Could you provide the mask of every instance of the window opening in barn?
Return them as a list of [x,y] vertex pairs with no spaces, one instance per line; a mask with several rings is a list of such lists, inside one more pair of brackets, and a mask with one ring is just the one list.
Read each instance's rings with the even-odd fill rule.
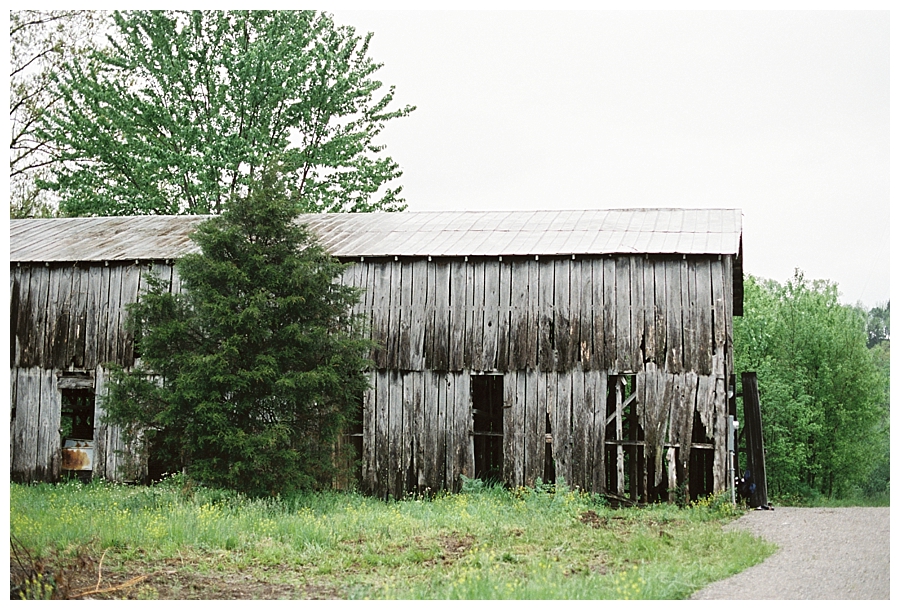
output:
[[706,436],[706,429],[702,422],[698,412],[694,410],[694,419],[692,431],[692,442],[690,458],[690,469],[688,477],[690,495],[692,500],[712,494],[714,489],[713,475],[714,455],[714,440]]
[[635,375],[611,375],[608,387],[606,415],[606,469],[606,488],[610,494],[625,500],[637,501],[646,496],[646,474],[643,466],[645,462],[644,433],[639,423],[637,409],[637,379]]
[[80,473],[80,476],[89,477],[92,470],[93,450],[95,394],[92,389],[81,388],[61,389],[61,407],[60,430],[62,449],[62,470]]
[[471,384],[473,416],[473,434],[475,478],[485,481],[501,481],[503,466],[502,462],[503,452],[503,375],[473,375]]

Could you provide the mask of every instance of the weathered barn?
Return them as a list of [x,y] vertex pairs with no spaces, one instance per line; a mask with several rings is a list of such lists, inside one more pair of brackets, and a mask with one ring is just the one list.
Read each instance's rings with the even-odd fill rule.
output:
[[[472,212],[310,215],[302,217],[332,254],[351,264],[343,281],[366,289],[357,310],[368,317],[371,336],[380,346],[372,355],[371,388],[362,399],[362,426],[352,436],[362,455],[362,488],[382,496],[437,489],[458,489],[462,476],[500,479],[511,485],[532,485],[538,480],[564,480],[568,485],[633,500],[666,498],[677,486],[693,495],[725,489],[727,480],[725,429],[733,380],[732,317],[742,308],[741,217],[739,210],[630,209],[559,212]],[[101,422],[105,363],[133,364],[133,345],[123,326],[126,304],[135,300],[149,270],[180,286],[171,262],[194,248],[187,236],[200,219],[188,217],[143,217],[11,221],[12,477],[18,480],[55,479],[62,469],[61,428],[72,437],[93,439],[93,475],[121,479],[144,467],[130,459],[118,433]]]

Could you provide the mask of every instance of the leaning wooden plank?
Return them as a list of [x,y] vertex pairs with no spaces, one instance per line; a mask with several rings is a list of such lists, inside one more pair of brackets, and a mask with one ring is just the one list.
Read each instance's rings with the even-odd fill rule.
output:
[[570,299],[570,266],[571,260],[567,258],[562,258],[554,260],[554,272],[553,279],[554,283],[553,306],[553,341],[555,349],[555,355],[554,370],[564,371],[571,368],[574,352],[574,347],[571,336]]
[[449,356],[449,369],[453,371],[459,371],[463,369],[467,350],[472,347],[466,344],[471,342],[471,338],[466,335],[472,331],[467,326],[468,303],[466,297],[468,263],[461,259],[455,259],[451,262],[450,281],[450,306],[449,331],[450,335]]
[[726,384],[724,379],[719,377],[714,379],[715,383],[714,403],[715,415],[715,444],[713,470],[713,484],[714,492],[720,492],[728,489],[728,455],[726,443],[726,434],[733,433],[728,430]]
[[[616,375],[615,382],[615,425],[616,441],[620,441],[624,440],[624,431],[623,427],[624,419],[623,406],[624,398],[623,394],[624,388],[624,377]],[[625,493],[624,447],[620,442],[616,446],[616,485],[617,493],[620,497],[624,497]]]
[[483,371],[494,371],[498,369],[499,329],[500,301],[500,262],[495,259],[486,259],[484,263],[484,302],[483,309],[484,313],[482,328],[483,333],[481,362]]

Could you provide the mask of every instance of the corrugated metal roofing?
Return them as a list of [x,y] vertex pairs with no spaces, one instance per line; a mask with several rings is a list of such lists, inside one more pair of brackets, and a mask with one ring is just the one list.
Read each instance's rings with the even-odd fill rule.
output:
[[[458,256],[577,255],[625,253],[670,254],[739,254],[741,234],[741,211],[736,209],[612,209],[574,211],[422,212],[302,215],[297,221],[308,224],[328,251],[338,257],[419,256]],[[10,261],[15,262],[42,261],[50,262],[77,261],[175,259],[198,249],[188,236],[205,217],[187,216],[140,216],[10,220]]]

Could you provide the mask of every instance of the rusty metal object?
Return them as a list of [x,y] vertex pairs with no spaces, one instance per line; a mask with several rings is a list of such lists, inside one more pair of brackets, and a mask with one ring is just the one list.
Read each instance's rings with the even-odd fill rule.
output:
[[93,441],[82,439],[66,439],[62,451],[62,469],[72,471],[88,471],[92,470],[93,455]]

